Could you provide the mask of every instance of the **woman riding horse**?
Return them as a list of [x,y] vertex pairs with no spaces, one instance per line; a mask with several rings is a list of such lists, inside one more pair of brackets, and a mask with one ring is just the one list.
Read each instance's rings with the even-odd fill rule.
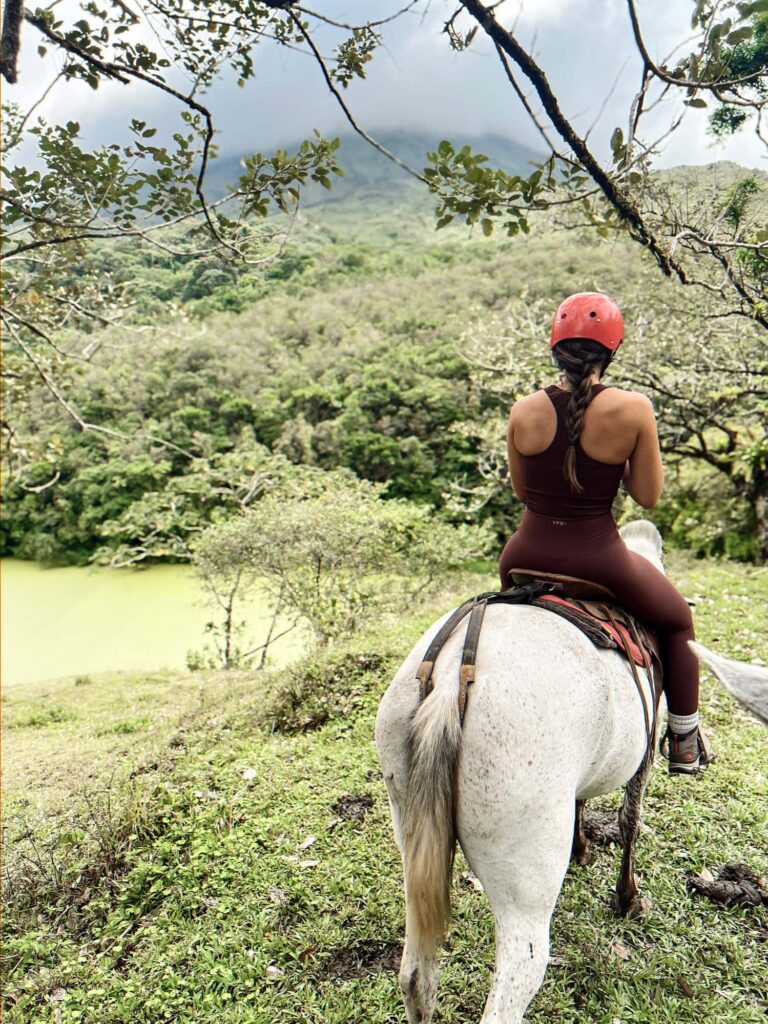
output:
[[690,606],[663,573],[643,557],[629,550],[620,536],[610,509],[622,479],[629,494],[646,509],[656,505],[663,488],[663,472],[656,423],[651,402],[643,395],[598,383],[622,342],[625,328],[619,307],[608,295],[585,291],[570,296],[559,305],[553,320],[549,346],[562,375],[561,381],[518,400],[511,409],[507,434],[508,464],[513,490],[526,507],[519,527],[504,547],[499,566],[502,590],[510,586],[510,569],[535,569],[585,578],[609,587],[620,604],[657,632],[662,654],[664,686],[668,705],[669,773],[694,775],[705,767],[709,760],[700,739],[698,706],[699,676],[698,661],[686,642],[695,638]]

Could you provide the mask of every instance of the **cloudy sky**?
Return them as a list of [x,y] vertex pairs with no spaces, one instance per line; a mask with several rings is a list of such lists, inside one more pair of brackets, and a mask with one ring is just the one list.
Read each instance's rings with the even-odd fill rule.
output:
[[[384,45],[369,64],[367,81],[354,81],[344,96],[359,122],[371,133],[389,128],[428,129],[455,139],[492,131],[539,148],[539,138],[511,88],[490,42],[479,32],[469,52],[453,53],[442,27],[456,6],[446,0],[425,0],[421,6],[384,28]],[[639,82],[640,65],[631,38],[625,0],[506,0],[496,14],[507,27],[515,24],[518,39],[533,48],[568,116],[582,134],[593,125],[591,137],[598,153],[606,158],[610,135],[617,125],[625,126],[629,105]],[[261,150],[307,137],[315,127],[325,133],[349,130],[343,114],[323,83],[318,66],[311,57],[267,43],[255,50],[256,78],[239,90],[233,75],[218,82],[207,98],[219,130],[217,140],[223,155]],[[84,85],[67,83],[56,88],[40,110],[49,122],[74,118],[81,123],[83,139],[90,144],[126,137],[124,127],[136,115],[165,131],[179,130],[178,107],[137,84],[103,86],[95,93]],[[725,144],[715,144],[705,134],[706,112],[688,110],[681,128],[661,145],[658,166],[731,159],[746,166],[768,168],[765,151],[750,129]],[[692,0],[638,0],[647,45],[658,60],[691,36]],[[25,25],[19,85],[5,88],[5,97],[26,105],[37,98],[61,61],[56,54],[38,58],[36,30]],[[402,0],[313,0],[311,7],[339,21],[359,21],[392,13],[404,5]],[[660,104],[645,122],[645,140],[658,138],[682,107],[680,97]],[[332,28],[319,28],[315,38],[322,52],[328,56],[338,38]],[[64,0],[56,9],[61,17],[76,10],[74,0]],[[473,23],[465,13],[459,23],[466,31]]]

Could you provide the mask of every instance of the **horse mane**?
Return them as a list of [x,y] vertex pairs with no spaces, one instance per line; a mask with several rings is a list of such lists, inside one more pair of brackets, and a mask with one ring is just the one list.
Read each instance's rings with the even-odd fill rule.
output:
[[656,526],[648,520],[643,519],[631,522],[621,527],[619,532],[627,547],[634,552],[644,557],[663,572],[662,553],[663,547],[662,538]]

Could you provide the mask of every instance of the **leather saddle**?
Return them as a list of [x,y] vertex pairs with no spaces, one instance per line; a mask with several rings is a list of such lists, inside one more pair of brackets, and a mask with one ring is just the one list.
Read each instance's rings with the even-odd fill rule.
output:
[[[562,616],[578,628],[597,646],[618,649],[627,657],[643,706],[648,744],[645,756],[652,757],[656,710],[661,690],[661,661],[656,636],[632,615],[620,607],[611,589],[594,581],[545,571],[512,568],[509,574],[512,584],[507,590],[481,594],[469,599],[456,609],[433,638],[417,670],[420,702],[428,697],[433,687],[432,676],[436,660],[445,642],[465,616],[469,615],[460,669],[458,702],[460,722],[463,722],[469,685],[474,681],[476,657],[486,605],[499,603],[530,604]],[[652,708],[648,708],[638,672],[638,665],[645,669],[653,683],[654,699]]]
[[525,585],[539,581],[551,585],[553,591],[572,598],[581,599],[607,600],[615,603],[616,599],[612,591],[601,584],[577,577],[537,570],[517,569],[511,569],[508,574],[512,582],[519,585]]

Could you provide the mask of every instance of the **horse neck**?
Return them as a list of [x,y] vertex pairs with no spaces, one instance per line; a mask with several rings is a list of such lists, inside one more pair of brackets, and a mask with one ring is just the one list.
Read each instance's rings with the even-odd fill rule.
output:
[[659,553],[657,547],[650,538],[638,537],[631,537],[625,541],[627,548],[645,558],[661,572],[666,575],[664,567]]

